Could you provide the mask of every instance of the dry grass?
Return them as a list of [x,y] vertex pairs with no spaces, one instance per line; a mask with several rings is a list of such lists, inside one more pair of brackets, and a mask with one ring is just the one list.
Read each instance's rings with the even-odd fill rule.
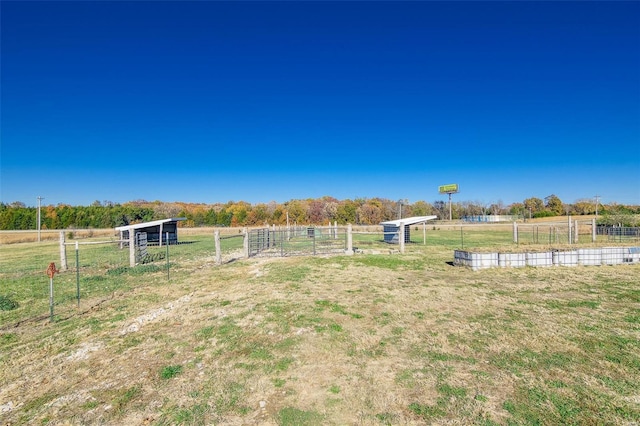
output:
[[339,425],[504,424],[631,424],[640,420],[640,266],[497,269],[474,272],[449,265],[453,252],[441,247],[411,245],[404,255],[239,260],[216,268],[204,259],[178,260],[169,285],[162,273],[124,277],[134,289],[115,292],[93,310],[84,305],[74,316],[57,322],[39,321],[17,326],[1,325],[0,403],[2,424],[163,424],[284,425],[319,424]]

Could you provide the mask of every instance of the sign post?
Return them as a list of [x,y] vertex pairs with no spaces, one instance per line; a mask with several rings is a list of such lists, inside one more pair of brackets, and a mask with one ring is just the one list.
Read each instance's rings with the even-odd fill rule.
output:
[[55,263],[51,262],[47,268],[46,272],[49,277],[50,301],[50,321],[53,322],[54,320],[54,299],[53,280],[54,274],[60,272],[56,268]]
[[449,184],[445,185],[439,186],[439,193],[442,194],[448,194],[449,202],[449,220],[452,220],[452,197],[451,199],[452,194],[457,193],[459,192],[459,188],[458,184]]

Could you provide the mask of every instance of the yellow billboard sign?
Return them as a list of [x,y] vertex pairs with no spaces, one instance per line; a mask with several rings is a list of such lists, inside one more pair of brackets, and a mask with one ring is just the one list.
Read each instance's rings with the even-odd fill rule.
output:
[[439,186],[439,193],[443,194],[448,193],[456,193],[460,190],[458,184],[449,184],[445,185]]

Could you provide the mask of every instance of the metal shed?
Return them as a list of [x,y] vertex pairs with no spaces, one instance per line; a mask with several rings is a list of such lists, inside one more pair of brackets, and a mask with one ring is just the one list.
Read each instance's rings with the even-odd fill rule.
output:
[[178,241],[177,226],[177,222],[186,220],[186,218],[171,218],[116,227],[115,230],[120,232],[120,241],[129,239],[129,234],[132,230],[136,234],[145,232],[147,235],[147,243],[160,245],[167,244],[176,244]]
[[433,215],[431,216],[423,216],[404,218],[396,220],[382,222],[379,224],[383,225],[384,241],[391,244],[399,244],[400,227],[404,225],[404,242],[406,243],[410,242],[410,226],[421,223],[425,223],[429,220],[437,219],[437,216]]

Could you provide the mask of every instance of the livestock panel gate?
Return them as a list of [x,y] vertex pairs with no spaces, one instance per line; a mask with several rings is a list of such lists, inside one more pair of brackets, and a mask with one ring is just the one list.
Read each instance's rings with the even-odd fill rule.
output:
[[295,227],[265,228],[249,230],[248,235],[248,257],[266,256],[278,257],[306,255],[344,254],[347,247],[347,235],[346,228],[334,226],[318,227],[308,227],[299,226]]

